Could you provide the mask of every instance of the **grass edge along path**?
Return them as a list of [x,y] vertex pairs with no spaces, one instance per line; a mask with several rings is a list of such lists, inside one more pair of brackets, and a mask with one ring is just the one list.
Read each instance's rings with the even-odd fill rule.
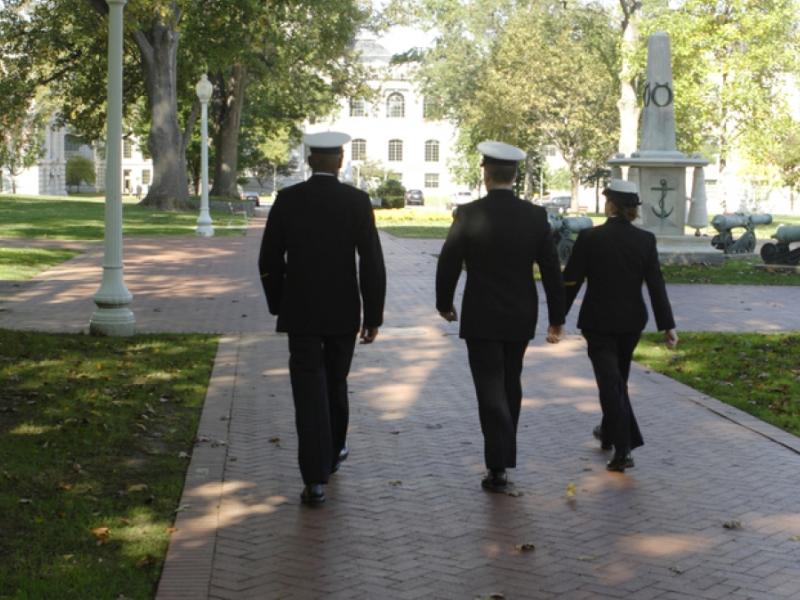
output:
[[[0,238],[21,238],[77,240],[103,240],[105,227],[104,202],[99,198],[0,196]],[[195,235],[198,211],[164,211],[125,202],[123,209],[123,236],[175,235]],[[225,211],[211,210],[216,236],[243,235],[246,230],[246,220],[241,214],[231,214]]]
[[800,332],[772,334],[699,332],[681,332],[678,349],[670,350],[663,346],[663,334],[649,333],[644,335],[634,355],[635,361],[650,369],[667,376],[797,436],[800,434]]
[[41,272],[68,260],[78,255],[80,251],[61,248],[8,248],[0,245],[0,281],[18,281],[30,279]]
[[218,342],[217,335],[145,335],[128,338],[99,338],[82,335],[0,331],[0,505],[0,598],[117,599],[152,599],[166,554]]

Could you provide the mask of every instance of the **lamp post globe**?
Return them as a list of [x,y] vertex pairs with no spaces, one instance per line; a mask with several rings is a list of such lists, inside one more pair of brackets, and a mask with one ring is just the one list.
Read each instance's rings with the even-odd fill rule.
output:
[[209,211],[208,182],[208,124],[207,107],[213,92],[213,86],[204,73],[195,88],[199,100],[201,105],[201,199],[200,214],[197,221],[196,233],[200,236],[210,237],[214,235],[213,223]]

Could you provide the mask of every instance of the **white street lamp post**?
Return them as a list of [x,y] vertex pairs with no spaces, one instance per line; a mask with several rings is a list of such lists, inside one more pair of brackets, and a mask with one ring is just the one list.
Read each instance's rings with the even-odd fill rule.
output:
[[207,107],[213,92],[213,86],[209,81],[206,74],[203,74],[201,79],[196,86],[196,92],[201,105],[201,201],[200,214],[197,221],[196,234],[200,236],[214,236],[214,231],[213,224],[209,210],[208,177],[208,135],[207,131],[208,127]]
[[122,142],[122,76],[123,54],[123,11],[126,0],[107,0],[109,11],[108,56],[108,76],[105,221],[103,273],[101,285],[94,298],[97,307],[90,320],[90,333],[99,335],[120,336],[132,335],[135,330],[135,318],[129,307],[133,297],[126,287],[123,278],[122,244],[121,150]]

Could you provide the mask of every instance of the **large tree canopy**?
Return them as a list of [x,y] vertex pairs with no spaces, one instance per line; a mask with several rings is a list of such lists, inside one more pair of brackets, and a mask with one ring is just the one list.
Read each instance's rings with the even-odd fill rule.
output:
[[[193,86],[205,70],[217,86],[211,114],[218,167],[216,171],[223,193],[235,188],[238,139],[243,114],[251,108],[258,117],[248,120],[254,128],[263,128],[263,137],[289,123],[329,110],[335,97],[357,78],[347,50],[360,24],[368,17],[359,0],[242,0],[234,3],[210,0],[131,0],[125,7],[125,105],[128,127],[147,137],[147,151],[154,161],[153,180],[144,203],[167,208],[182,206],[188,194],[185,153],[200,109]],[[0,112],[20,98],[28,97],[44,84],[62,99],[61,117],[85,137],[101,139],[105,107],[107,6],[104,0],[8,0],[0,9],[0,63],[7,75],[0,89]]]

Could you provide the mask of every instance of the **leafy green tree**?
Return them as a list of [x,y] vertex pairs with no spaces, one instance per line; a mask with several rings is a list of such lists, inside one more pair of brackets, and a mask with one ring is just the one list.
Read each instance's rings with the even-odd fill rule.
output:
[[372,195],[379,195],[377,189],[386,182],[393,179],[399,182],[401,175],[387,167],[377,160],[366,160],[362,163],[354,166],[353,180],[356,186],[366,190]]
[[83,183],[93,185],[96,179],[94,163],[86,157],[79,155],[73,155],[68,158],[65,169],[65,178],[67,186],[71,186],[77,188]]
[[0,174],[5,169],[8,173],[11,183],[11,192],[16,194],[16,178],[21,174],[23,170],[36,164],[41,157],[45,128],[49,114],[43,106],[33,103],[27,111],[17,111],[0,116]]
[[678,144],[682,151],[693,152],[710,148],[717,154],[721,173],[725,170],[729,157],[735,149],[751,155],[766,131],[773,131],[775,122],[786,117],[787,111],[782,80],[787,73],[797,72],[800,46],[800,4],[795,0],[684,0],[670,8],[658,7],[641,22],[643,37],[655,30],[667,31],[671,39]]

